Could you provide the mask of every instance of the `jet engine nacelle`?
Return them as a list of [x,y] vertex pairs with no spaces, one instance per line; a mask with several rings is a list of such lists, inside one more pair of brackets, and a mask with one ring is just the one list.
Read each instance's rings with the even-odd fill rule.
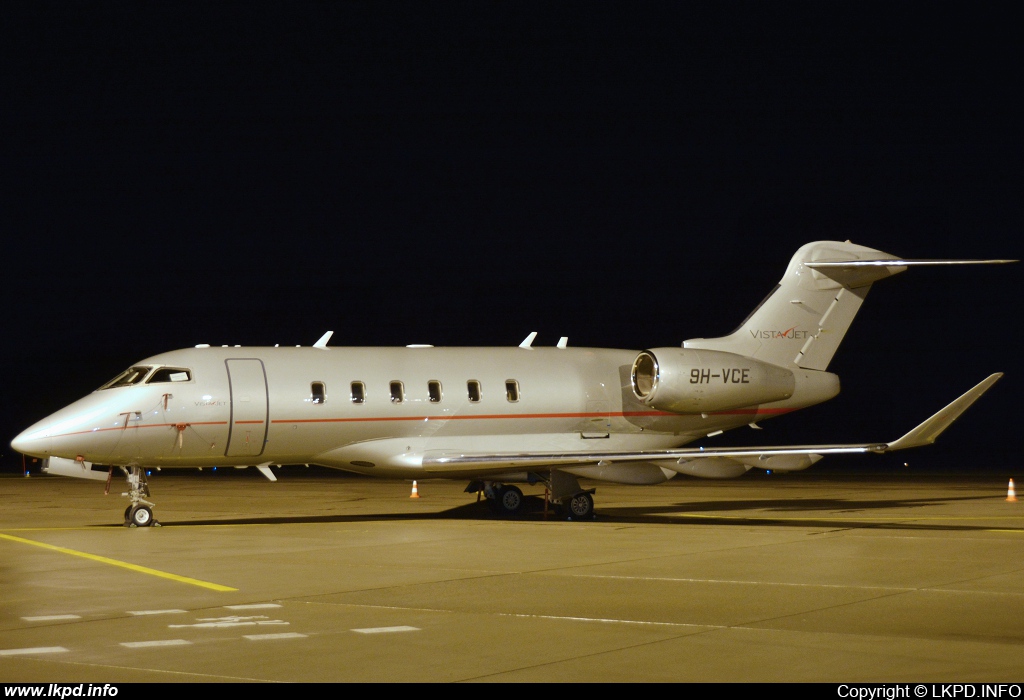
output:
[[633,392],[644,404],[663,411],[678,413],[691,413],[721,411],[787,399],[793,395],[796,379],[790,370],[744,356],[722,351],[681,348],[657,348],[642,351],[633,363],[631,374]]

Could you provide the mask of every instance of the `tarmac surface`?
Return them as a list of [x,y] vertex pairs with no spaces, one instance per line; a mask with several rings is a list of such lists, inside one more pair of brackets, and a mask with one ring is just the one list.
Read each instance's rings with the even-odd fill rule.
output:
[[711,481],[684,478],[649,487],[596,484],[597,519],[577,523],[543,513],[542,487],[525,487],[529,511],[514,520],[499,520],[459,482],[419,481],[419,499],[411,499],[409,482],[365,479],[288,466],[272,484],[253,470],[154,474],[150,482],[161,527],[127,528],[119,524],[126,501],[117,482],[106,497],[103,483],[55,477],[0,476],[0,682],[532,682],[731,681],[906,682],[1019,682],[1024,680],[1024,502],[1007,502],[1007,474],[953,476],[912,471],[851,477],[809,472],[778,476],[755,471],[737,480]]

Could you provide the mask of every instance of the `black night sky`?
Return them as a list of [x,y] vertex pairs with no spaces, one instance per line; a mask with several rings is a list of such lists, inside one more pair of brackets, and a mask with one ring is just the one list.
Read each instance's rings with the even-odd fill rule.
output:
[[[0,404],[0,469],[20,470],[20,457],[6,445],[16,433],[150,354],[196,344],[309,345],[330,328],[336,345],[514,345],[536,329],[538,343],[643,349],[730,332],[777,282],[794,250],[813,239],[847,239],[905,257],[1021,258],[1024,190],[1024,59],[1019,12],[990,6],[734,3],[211,3],[29,3],[0,6],[0,229],[3,233],[3,400]],[[917,269],[874,287],[831,367],[843,380],[843,393],[828,404],[720,437],[718,445],[892,440],[995,370],[1008,374],[934,446],[898,459],[946,467],[1015,469],[1020,378],[1021,267]]]

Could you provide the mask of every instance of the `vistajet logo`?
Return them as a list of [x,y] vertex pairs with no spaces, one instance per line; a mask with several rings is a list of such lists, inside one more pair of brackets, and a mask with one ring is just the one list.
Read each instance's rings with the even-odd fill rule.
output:
[[785,338],[786,339],[807,339],[810,335],[810,331],[804,330],[797,330],[795,326],[785,330],[750,330],[752,337],[765,340]]

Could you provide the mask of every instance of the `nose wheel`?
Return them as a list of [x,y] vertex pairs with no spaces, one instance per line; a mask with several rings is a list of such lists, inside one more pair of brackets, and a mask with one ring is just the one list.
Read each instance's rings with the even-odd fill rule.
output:
[[131,466],[126,468],[122,468],[125,472],[129,487],[129,491],[122,494],[130,499],[131,503],[126,508],[124,514],[124,526],[129,527],[147,527],[154,526],[159,527],[160,523],[154,518],[152,509],[154,504],[144,498],[150,495],[144,467]]
[[126,512],[126,521],[130,526],[141,527],[145,527],[156,524],[154,520],[151,508],[144,505],[137,505],[135,506],[130,506]]

